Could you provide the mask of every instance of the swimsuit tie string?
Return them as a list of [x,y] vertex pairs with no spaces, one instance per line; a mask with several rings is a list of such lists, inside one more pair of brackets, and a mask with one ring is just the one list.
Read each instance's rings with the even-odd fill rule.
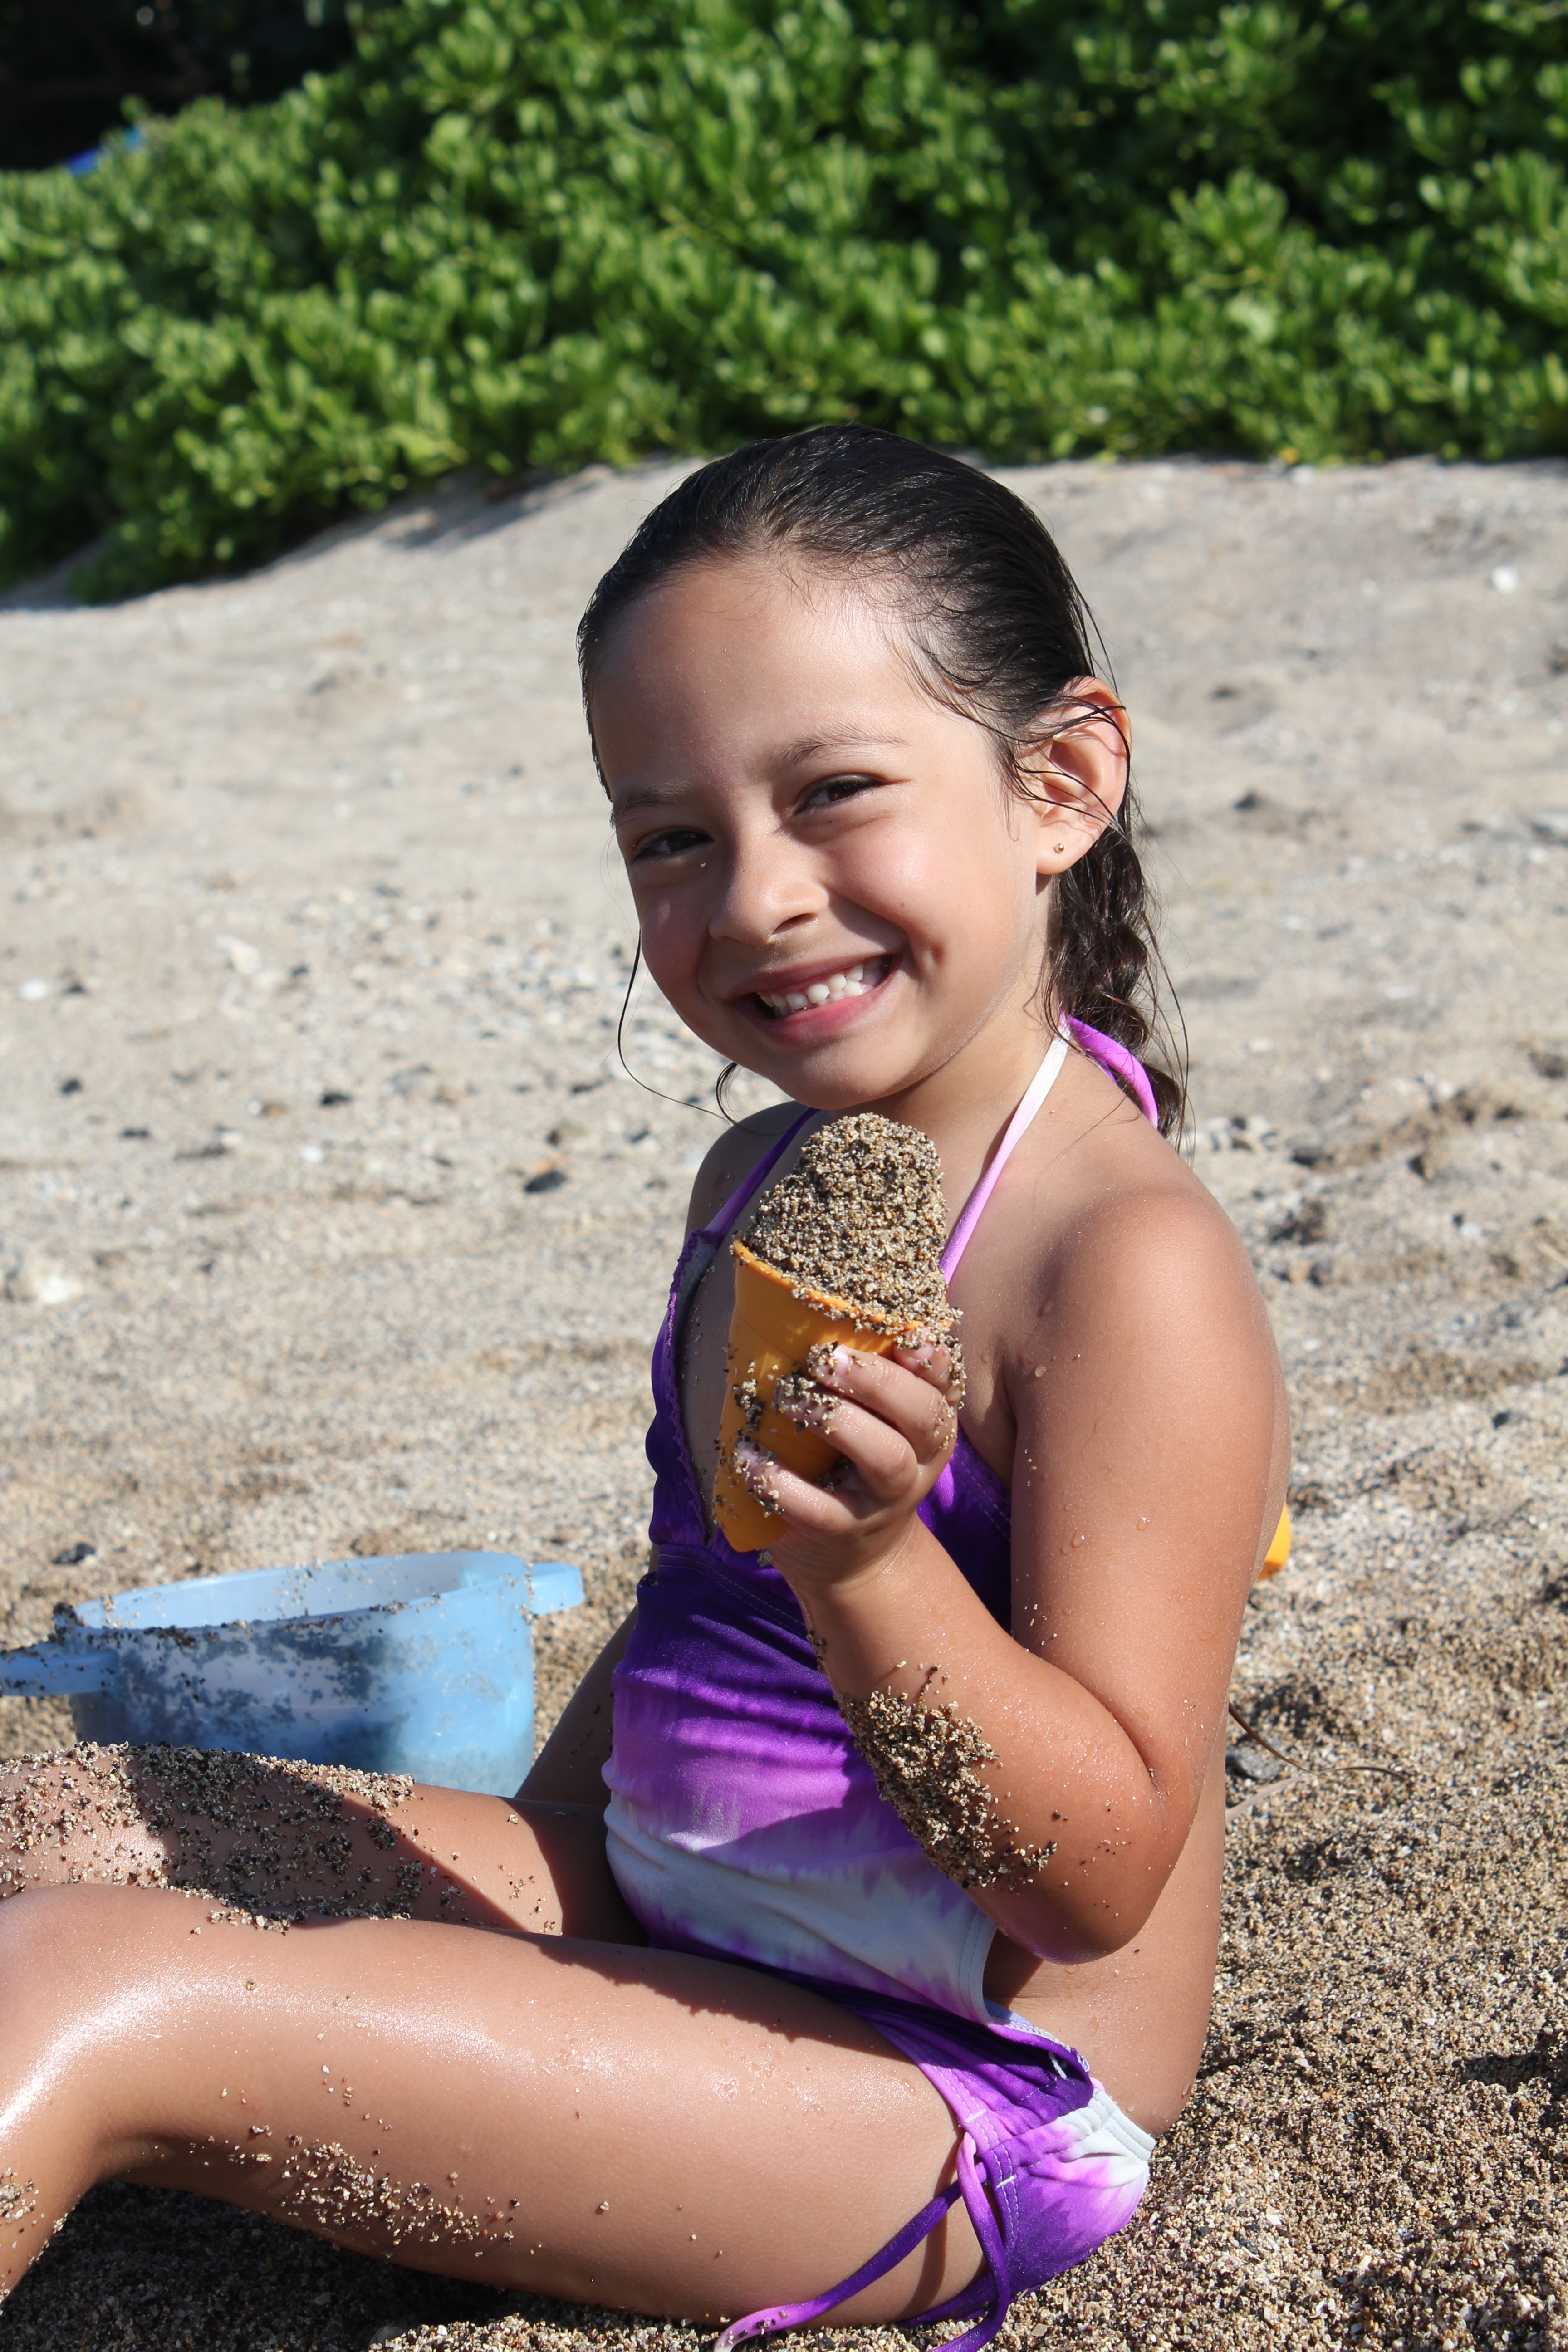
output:
[[[985,2317],[943,2352],[980,2352],[1000,2331],[1012,2296],[1004,2242],[976,2164],[974,2142],[966,2131],[960,2142],[957,2158],[958,2179],[929,2203],[869,2261],[844,2281],[808,2301],[767,2307],[732,2323],[717,2337],[711,2352],[732,2352],[739,2345],[763,2335],[810,2324],[879,2279],[924,2241],[961,2196],[984,2257],[991,2288]],[[973,2310],[984,2290],[978,2281],[934,2310],[920,2315],[913,2324],[921,2326]]]
[[764,2308],[732,2323],[718,2336],[711,2352],[731,2352],[733,2347],[754,2337],[811,2323],[884,2275],[914,2249],[945,2216],[963,2192],[957,2180],[931,2201],[868,2263],[844,2281],[808,2301]]

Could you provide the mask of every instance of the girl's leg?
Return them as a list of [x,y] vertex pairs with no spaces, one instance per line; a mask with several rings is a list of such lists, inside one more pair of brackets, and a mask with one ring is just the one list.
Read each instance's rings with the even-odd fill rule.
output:
[[[927,2200],[952,2169],[954,2126],[931,2085],[862,2022],[818,1998],[738,1966],[575,1938],[449,1932],[426,1922],[348,1919],[277,1931],[212,1917],[209,1907],[159,1890],[82,1885],[31,1890],[0,1906],[0,2293],[14,2284],[62,2216],[93,2182],[116,2177],[196,2189],[415,2267],[657,2313],[711,2318],[815,2294],[854,2271]],[[961,2206],[945,2228],[842,2315],[876,2322],[926,2309],[977,2273],[979,2251]]]
[[211,1751],[86,1747],[0,1767],[0,1895],[79,1880],[197,1889],[226,1906],[266,1916],[292,1918],[307,1913],[394,1915],[518,1932],[576,1935],[640,1945],[643,1935],[619,1896],[605,1858],[604,1813],[595,1807],[506,1801],[358,1772]]

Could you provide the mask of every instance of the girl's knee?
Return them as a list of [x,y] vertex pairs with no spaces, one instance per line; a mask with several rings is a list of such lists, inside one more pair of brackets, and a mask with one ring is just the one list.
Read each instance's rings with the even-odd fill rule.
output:
[[77,2193],[114,2169],[128,2132],[136,2131],[137,2104],[150,2053],[157,2057],[188,1931],[180,1903],[166,1895],[84,1883],[27,1889],[0,1906],[0,2159],[16,2163],[14,2148],[52,2147]]
[[0,1767],[0,1900],[23,1891],[90,1881],[146,1885],[168,1883],[168,1836],[154,1824],[164,1809],[153,1752],[89,1745],[20,1759]]
[[0,1767],[0,1897],[60,1882],[71,1870],[71,1853],[84,1818],[102,1811],[100,1780],[88,1753],[73,1749],[15,1759]]

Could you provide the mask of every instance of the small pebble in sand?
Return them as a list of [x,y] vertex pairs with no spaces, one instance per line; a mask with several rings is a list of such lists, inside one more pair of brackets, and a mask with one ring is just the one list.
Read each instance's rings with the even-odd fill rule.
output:
[[30,1254],[23,1257],[7,1275],[4,1294],[12,1303],[48,1307],[70,1304],[84,1295],[85,1284],[58,1260],[43,1255]]

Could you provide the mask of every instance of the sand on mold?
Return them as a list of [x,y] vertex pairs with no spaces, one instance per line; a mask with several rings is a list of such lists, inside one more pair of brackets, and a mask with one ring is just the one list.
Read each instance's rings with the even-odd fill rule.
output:
[[870,1112],[834,1118],[810,1133],[792,1169],[763,1192],[744,1227],[744,1242],[767,1266],[787,1278],[796,1297],[847,1304],[875,1321],[944,1336],[955,1321],[940,1265],[948,1221],[935,1146],[919,1130]]
[[[1222,1970],[1201,2077],[1134,2223],[1088,2263],[1016,2308],[1003,2342],[1023,2347],[1540,2347],[1568,2343],[1568,1960],[1563,1908],[1568,1314],[1568,471],[1557,464],[1296,471],[1199,461],[1020,471],[1095,604],[1129,704],[1194,1070],[1190,1149],[1251,1250],[1281,1344],[1296,1420],[1295,1558],[1248,1609],[1235,1696],[1268,1747],[1234,1732]],[[674,471],[653,466],[488,501],[464,483],[329,534],[259,574],[81,612],[49,582],[0,602],[0,1641],[40,1638],[54,1602],[146,1580],[340,1553],[491,1543],[583,1563],[588,1603],[541,1625],[541,1730],[625,1607],[644,1551],[646,1360],[708,1118],[713,1061],[643,986],[627,1024],[628,1079],[612,1052],[633,940],[577,709],[571,633],[587,588]],[[675,2352],[703,2331],[517,2299],[373,2264],[195,2200],[127,2187],[90,2196],[0,2316],[3,2352],[343,2352],[376,2342],[489,2352]],[[68,1737],[58,1705],[3,1701],[0,1753]]]

